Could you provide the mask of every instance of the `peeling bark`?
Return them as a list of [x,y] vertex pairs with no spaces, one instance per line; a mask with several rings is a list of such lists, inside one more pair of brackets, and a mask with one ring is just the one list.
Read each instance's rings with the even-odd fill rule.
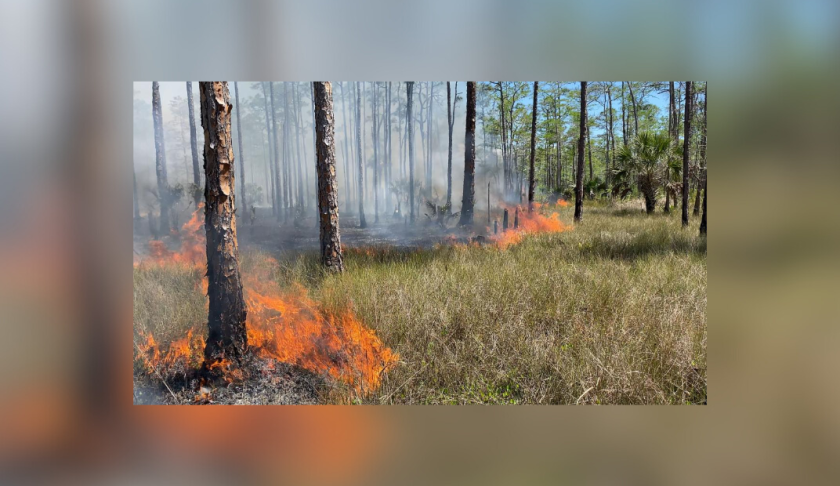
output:
[[199,82],[202,124],[205,138],[204,150],[205,184],[205,222],[209,305],[208,320],[209,333],[205,348],[205,364],[222,359],[241,361],[247,353],[246,310],[238,264],[238,248],[236,222],[234,159],[231,132],[231,106],[227,82]]

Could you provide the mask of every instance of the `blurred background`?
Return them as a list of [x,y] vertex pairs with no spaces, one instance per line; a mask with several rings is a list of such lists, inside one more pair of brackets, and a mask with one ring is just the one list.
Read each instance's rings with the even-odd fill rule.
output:
[[[427,1],[228,2],[224,1],[4,1],[0,25],[0,172],[0,478],[16,482],[96,483],[182,481],[213,483],[379,484],[836,484],[840,478],[839,382],[834,374],[840,367],[838,182],[840,175],[837,80],[840,73],[840,3],[833,0],[669,2]],[[134,81],[188,80],[411,80],[478,79],[570,81],[585,80],[707,80],[712,86],[708,131],[709,178],[712,184],[710,254],[714,274],[709,290],[709,405],[705,407],[484,407],[398,408],[342,407],[226,408],[134,407],[131,403],[131,235],[132,93]]]

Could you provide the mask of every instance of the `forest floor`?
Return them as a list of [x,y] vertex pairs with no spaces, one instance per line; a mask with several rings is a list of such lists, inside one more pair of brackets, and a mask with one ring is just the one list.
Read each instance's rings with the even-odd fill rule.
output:
[[[342,217],[345,273],[331,276],[319,268],[314,220],[304,227],[280,226],[263,217],[255,226],[239,224],[242,273],[270,267],[270,277],[281,289],[305,289],[320,310],[338,314],[348,309],[398,357],[375,389],[362,392],[291,366],[268,376],[268,382],[237,385],[217,397],[215,403],[538,404],[697,404],[706,403],[706,292],[707,284],[706,239],[698,236],[699,218],[693,218],[689,229],[680,228],[680,213],[645,215],[639,201],[613,204],[586,201],[583,222],[572,225],[572,207],[551,207],[570,230],[527,235],[511,246],[451,244],[471,236],[423,223],[407,230],[398,222],[361,230],[354,227],[354,219]],[[135,346],[142,335],[150,335],[163,347],[206,320],[206,298],[199,284],[203,271],[181,267],[149,269],[134,268],[134,314]],[[171,393],[161,386],[161,377],[144,371],[135,352],[135,402],[191,403],[196,392],[185,385]]]

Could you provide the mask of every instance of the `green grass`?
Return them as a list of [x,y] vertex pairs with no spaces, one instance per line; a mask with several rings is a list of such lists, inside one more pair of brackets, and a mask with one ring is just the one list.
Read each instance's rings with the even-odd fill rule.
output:
[[[502,251],[494,247],[447,247],[411,252],[382,250],[371,256],[352,251],[345,256],[346,273],[330,276],[319,270],[315,253],[281,258],[274,276],[283,286],[297,281],[311,289],[312,296],[327,310],[350,308],[400,356],[400,363],[386,375],[381,388],[365,399],[371,403],[444,404],[487,403],[534,403],[665,404],[700,403],[706,399],[706,241],[697,236],[697,217],[688,229],[681,229],[679,213],[649,215],[617,205],[613,208],[587,201],[583,222],[568,232],[527,236],[521,243]],[[135,269],[135,327],[152,331],[161,342],[203,319],[204,305],[195,283],[198,273],[155,270]],[[260,254],[245,254],[242,269],[266,263]],[[571,224],[571,208],[560,209],[562,221]]]

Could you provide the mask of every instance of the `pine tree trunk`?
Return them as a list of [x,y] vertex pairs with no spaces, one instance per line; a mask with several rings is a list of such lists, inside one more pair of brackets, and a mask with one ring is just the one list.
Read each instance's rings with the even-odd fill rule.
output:
[[318,196],[318,207],[320,226],[320,238],[321,262],[329,270],[339,272],[343,271],[339,225],[339,213],[336,176],[334,122],[334,116],[332,90],[331,82],[314,82],[315,95],[316,157],[317,162]]
[[683,159],[683,172],[682,177],[683,181],[682,194],[682,226],[688,226],[689,222],[688,206],[689,192],[688,179],[690,147],[691,120],[692,106],[692,81],[686,81],[685,106],[684,140]]
[[266,164],[270,170],[270,176],[269,183],[271,191],[272,215],[277,215],[277,203],[275,179],[274,166],[272,162],[274,159],[274,152],[276,148],[275,144],[276,140],[273,130],[269,115],[269,95],[264,83],[261,83],[264,96],[264,105],[266,129],[266,134],[269,144],[269,157]]
[[612,190],[611,157],[615,151],[614,132],[613,115],[611,91],[612,83],[610,82],[607,87],[609,118],[608,146],[606,164],[606,169],[605,180],[608,194],[612,194]]
[[633,91],[631,82],[628,82],[628,86],[632,104],[634,121],[634,131],[633,135],[638,137],[638,121],[637,106],[635,97]]
[[473,218],[475,189],[474,185],[475,175],[475,137],[476,115],[476,101],[475,82],[467,82],[465,150],[463,193],[460,222],[458,223],[463,226],[469,226],[473,224]]
[[293,108],[293,123],[296,155],[297,161],[296,165],[297,169],[298,191],[298,206],[305,209],[309,193],[308,189],[310,185],[306,184],[306,191],[304,188],[304,181],[305,165],[303,162],[305,159],[301,157],[302,120],[298,120],[301,116],[300,104],[298,96],[298,88],[297,83],[293,83],[294,91],[292,96]]
[[[669,137],[672,141],[672,143],[676,143],[675,140],[676,133],[674,113],[674,83],[672,80],[669,84]],[[663,210],[666,214],[670,213],[670,191],[666,189],[666,194],[665,205]],[[666,182],[670,183],[670,169],[666,167]]]
[[188,81],[187,83],[188,112],[190,131],[190,139],[192,160],[193,172],[193,183],[195,187],[193,195],[194,202],[197,208],[201,201],[202,193],[200,189],[201,185],[199,160],[197,146],[196,125],[194,111],[194,101],[192,89],[192,82]]
[[385,186],[386,200],[386,211],[391,211],[393,206],[391,186],[392,182],[392,129],[391,111],[392,95],[392,83],[388,81],[386,119],[386,182]]
[[533,206],[535,187],[535,167],[536,139],[537,106],[538,100],[538,82],[535,80],[533,87],[533,98],[532,121],[531,132],[530,151],[529,176],[528,199],[528,208],[529,212],[533,211]]
[[378,92],[376,83],[373,84],[372,107],[372,126],[373,158],[373,184],[374,206],[374,222],[379,223],[379,163],[378,159],[379,153],[379,130],[377,117],[378,111]]
[[[447,174],[447,188],[446,205],[451,208],[452,182],[452,155],[453,133],[453,111],[451,99],[451,91],[450,82],[447,80],[447,111],[448,133],[448,151]],[[456,92],[456,99],[457,97],[457,90]]]
[[704,186],[703,206],[701,222],[700,227],[700,235],[707,235],[707,182],[708,180],[706,175]]
[[238,265],[238,247],[236,225],[234,158],[231,133],[231,107],[227,82],[199,82],[202,124],[205,138],[204,152],[205,180],[205,221],[209,307],[208,318],[209,333],[205,348],[205,363],[211,363],[221,359],[241,361],[247,352],[246,311]]
[[133,166],[133,193],[134,213],[135,225],[140,218],[139,196],[138,195],[136,177],[136,171]]
[[236,101],[236,118],[237,122],[238,144],[240,159],[240,172],[239,176],[241,180],[240,188],[242,203],[241,207],[242,209],[242,214],[247,214],[248,209],[246,196],[245,185],[244,154],[242,145],[243,133],[241,127],[240,113],[241,109],[238,92],[238,82],[234,82]]
[[357,151],[358,173],[358,197],[360,228],[366,228],[366,223],[364,209],[364,170],[362,150],[361,117],[361,91],[359,82],[356,82],[356,133]]
[[694,217],[699,215],[699,207],[701,182],[705,183],[706,151],[706,141],[707,119],[706,110],[707,106],[706,99],[706,93],[704,93],[703,108],[703,121],[700,144],[700,158],[703,163],[703,167],[698,171],[696,196],[694,206],[693,213]]
[[433,145],[432,140],[433,135],[432,131],[433,127],[432,123],[433,117],[433,104],[434,82],[430,82],[429,91],[427,126],[427,133],[428,137],[427,142],[427,169],[426,176],[427,198],[431,200],[432,194],[432,163],[433,159],[432,150]]
[[414,82],[406,82],[407,96],[406,115],[408,146],[408,161],[409,183],[410,222],[413,224],[415,220],[415,206],[414,202],[415,184],[414,177],[415,173],[414,168],[414,134],[413,127],[414,123],[412,111],[413,92]]
[[577,149],[577,160],[575,194],[575,207],[574,220],[577,222],[582,219],[583,195],[584,148],[585,150],[585,145],[587,128],[586,97],[587,82],[583,81],[581,85],[580,116],[579,138]]
[[626,102],[625,91],[625,82],[621,81],[621,97],[622,101],[621,106],[622,128],[622,142],[625,147],[628,145],[626,113],[625,106]]
[[152,99],[154,132],[156,155],[156,171],[160,212],[159,223],[159,234],[164,235],[168,234],[170,229],[170,220],[169,216],[170,208],[170,194],[168,182],[166,162],[165,146],[159,86],[158,82],[154,81],[152,85],[153,90]]
[[272,126],[272,134],[274,142],[274,181],[276,201],[276,206],[275,215],[278,222],[281,220],[282,214],[283,199],[279,161],[280,157],[280,152],[277,125],[276,116],[276,108],[273,89],[273,82],[269,82],[270,99]]

